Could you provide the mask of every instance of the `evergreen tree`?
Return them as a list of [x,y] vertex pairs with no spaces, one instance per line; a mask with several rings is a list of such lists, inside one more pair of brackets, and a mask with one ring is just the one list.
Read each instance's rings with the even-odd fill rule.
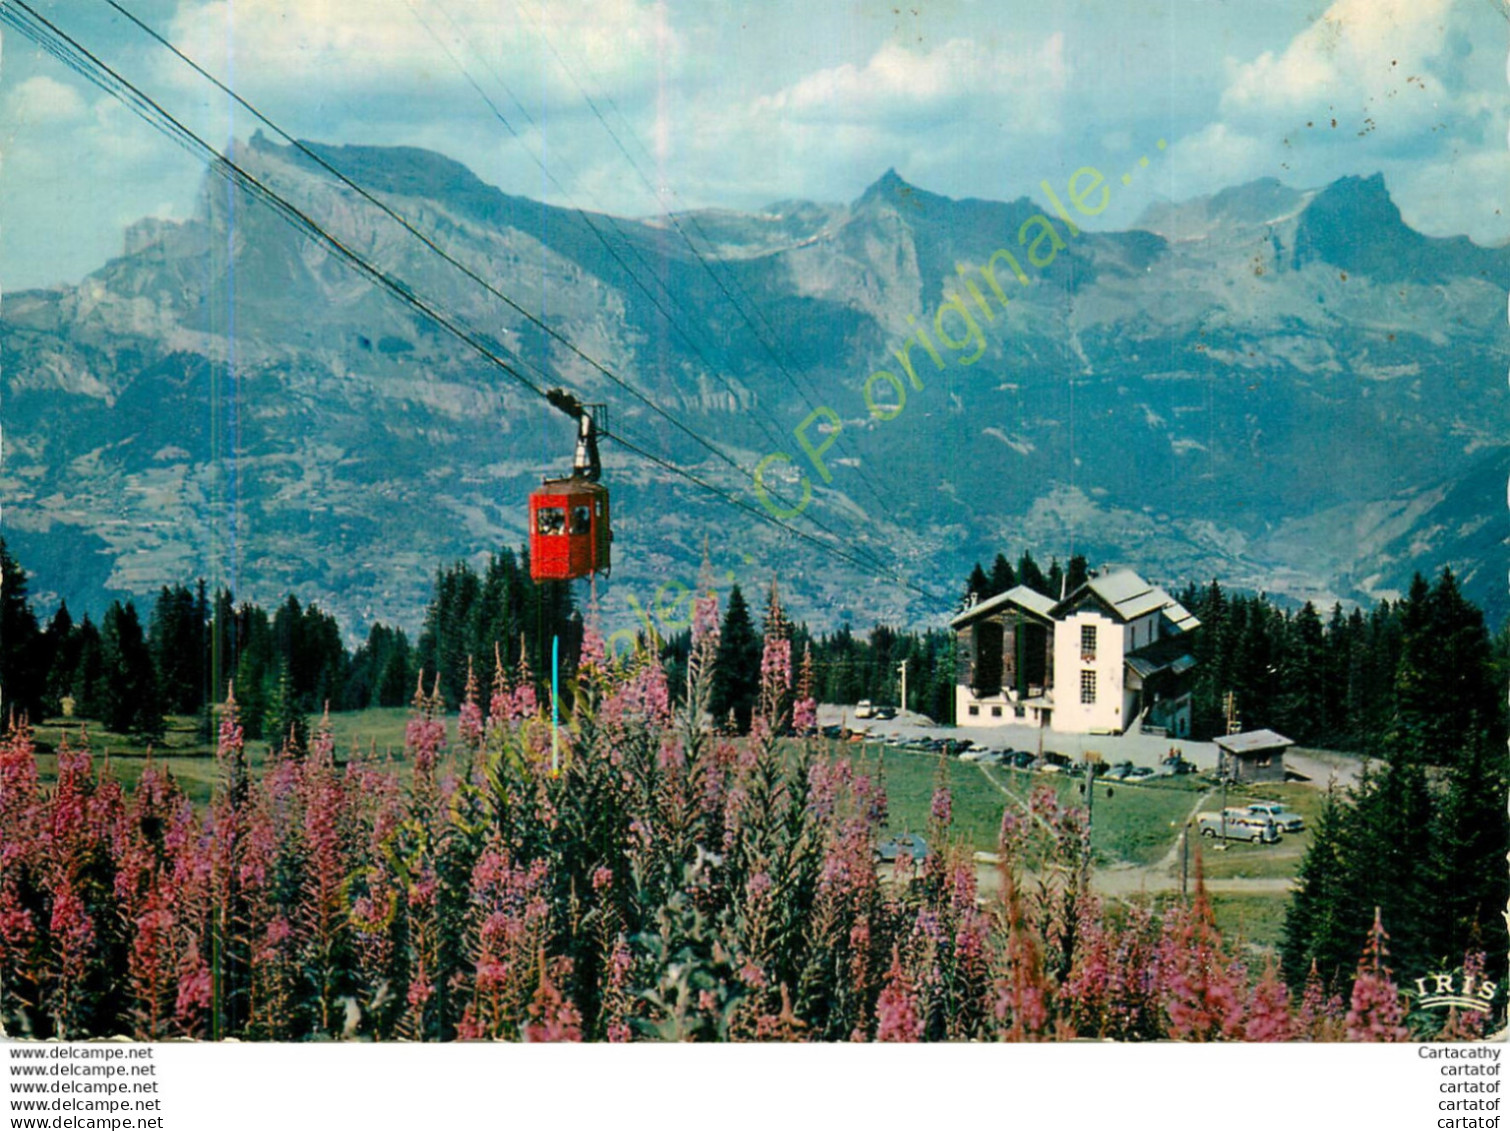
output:
[[1050,567],[1046,577],[1046,582],[1050,596],[1056,601],[1061,599],[1068,594],[1065,574],[1056,557],[1052,559]]
[[1418,573],[1414,576],[1408,595],[1400,607],[1400,654],[1394,670],[1394,708],[1390,718],[1387,736],[1390,757],[1425,765],[1432,757],[1432,715],[1443,707],[1442,701],[1433,701],[1435,685],[1431,670],[1434,659],[1434,642],[1432,638],[1430,589],[1423,576]]
[[288,665],[282,662],[279,667],[275,689],[268,705],[263,730],[271,750],[284,753],[302,760],[307,753],[309,732],[308,721],[300,708]]
[[1285,980],[1292,986],[1304,985],[1313,960],[1327,985],[1334,985],[1347,971],[1358,945],[1345,908],[1348,880],[1342,846],[1347,833],[1345,809],[1334,789],[1329,789],[1317,820],[1309,832],[1310,837],[1284,923],[1281,951]]
[[710,700],[710,711],[715,721],[723,721],[732,711],[739,733],[748,732],[759,685],[759,674],[762,647],[761,638],[755,631],[746,602],[739,587],[735,585],[731,590],[728,605],[721,626]]
[[178,714],[195,714],[203,708],[203,623],[197,620],[199,610],[194,593],[183,585],[161,588],[149,621],[148,639],[164,710]]
[[1311,745],[1330,732],[1330,721],[1326,715],[1325,692],[1326,657],[1323,625],[1314,606],[1309,601],[1291,621],[1279,623],[1286,639],[1277,668],[1277,689],[1274,698],[1273,720],[1276,728],[1303,745]]
[[128,600],[124,603],[113,601],[102,623],[101,635],[104,684],[103,721],[108,729],[149,739],[160,738],[163,732],[163,720],[150,651],[134,604]]
[[1057,600],[1059,594],[1050,592],[1048,579],[1034,560],[1030,552],[1024,551],[1019,560],[1016,572],[1017,583],[1028,587],[1039,593]]
[[1072,593],[1089,580],[1089,571],[1087,559],[1082,555],[1075,555],[1070,558],[1066,572],[1065,584],[1067,593]]
[[980,563],[976,562],[967,580],[964,597],[967,602],[973,594],[976,601],[984,601],[990,594],[990,582]]
[[106,711],[106,686],[103,643],[100,632],[87,614],[77,628],[77,660],[69,678],[68,693],[75,699],[75,715],[82,718],[101,719]]
[[29,603],[26,573],[6,549],[4,540],[0,538],[0,710],[40,721],[43,716],[43,698],[47,673],[50,666],[42,654],[43,643],[37,619]]
[[45,644],[43,650],[49,659],[47,678],[44,687],[44,710],[48,715],[62,712],[62,699],[72,696],[72,684],[78,666],[81,636],[74,623],[65,599],[60,605],[44,632]]
[[1018,585],[1018,575],[1013,569],[1011,564],[1003,553],[998,553],[993,563],[989,581],[989,595],[994,596],[1008,591]]
[[276,688],[277,670],[270,623],[266,612],[258,606],[244,602],[236,611],[235,653],[236,661],[234,685],[240,720],[247,738],[261,738],[268,705]]

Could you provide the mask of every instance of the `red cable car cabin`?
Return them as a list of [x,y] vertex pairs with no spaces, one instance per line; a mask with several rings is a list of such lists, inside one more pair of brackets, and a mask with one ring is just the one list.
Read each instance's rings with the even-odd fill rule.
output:
[[606,487],[575,475],[565,478],[547,480],[529,496],[531,576],[537,580],[570,580],[610,569],[610,547],[609,494]]
[[534,581],[576,579],[610,569],[611,534],[608,489],[598,482],[601,472],[597,448],[597,425],[593,409],[603,410],[603,406],[585,405],[563,389],[551,389],[545,394],[550,404],[578,421],[578,433],[572,473],[567,477],[545,480],[541,487],[531,493],[529,501],[529,525],[531,576]]

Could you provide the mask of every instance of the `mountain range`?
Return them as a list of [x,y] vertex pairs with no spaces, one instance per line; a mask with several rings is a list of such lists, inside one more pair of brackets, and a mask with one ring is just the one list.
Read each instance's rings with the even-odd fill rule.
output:
[[[1422,235],[1404,222],[1381,177],[1349,177],[1310,191],[1263,179],[1196,200],[1150,206],[1130,231],[1081,231],[979,325],[978,357],[935,366],[917,335],[964,326],[932,319],[942,302],[971,302],[962,281],[1002,247],[1024,256],[1017,235],[1045,203],[947,199],[888,172],[847,205],[784,201],[755,214],[710,209],[641,220],[609,217],[504,194],[442,155],[406,148],[276,144],[257,134],[232,159],[320,226],[532,377],[609,405],[609,430],[757,509],[747,471],[773,451],[771,484],[793,503],[792,471],[805,470],[813,500],[789,525],[844,551],[833,555],[610,440],[603,455],[615,506],[615,571],[597,587],[606,624],[630,624],[666,582],[692,583],[706,544],[720,584],[780,581],[795,615],[813,626],[944,623],[971,564],[1001,551],[1130,566],[1169,585],[1209,579],[1298,600],[1369,602],[1403,591],[1413,572],[1451,567],[1495,623],[1506,615],[1507,325],[1510,250]],[[437,566],[523,542],[527,491],[570,465],[572,425],[425,315],[380,290],[323,245],[218,178],[208,176],[191,219],[140,221],[125,233],[122,253],[74,286],[6,294],[0,320],[3,534],[45,603],[65,596],[76,611],[200,576],[269,605],[289,590],[336,613],[354,635],[375,620],[417,626]],[[901,409],[867,410],[866,378],[897,363],[909,340],[916,375]],[[328,173],[327,165],[375,195],[516,305],[501,302]],[[828,481],[808,462],[794,431],[807,417]]]

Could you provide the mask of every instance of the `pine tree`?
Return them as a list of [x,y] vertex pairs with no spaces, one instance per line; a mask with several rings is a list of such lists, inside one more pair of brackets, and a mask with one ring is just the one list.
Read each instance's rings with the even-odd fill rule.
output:
[[27,580],[25,572],[7,550],[4,540],[0,538],[0,709],[41,721],[45,681],[49,665],[41,655],[42,641],[37,619],[27,598]]
[[63,698],[72,696],[72,684],[78,664],[81,637],[64,600],[60,605],[43,634],[46,642],[43,649],[49,660],[47,677],[44,689],[44,710],[49,714],[61,712]]
[[980,563],[976,562],[966,582],[964,598],[966,602],[973,596],[976,601],[984,601],[990,594],[991,584]]
[[1432,759],[1432,716],[1445,705],[1433,699],[1436,681],[1432,673],[1435,645],[1431,635],[1430,589],[1423,576],[1416,573],[1408,594],[1400,608],[1400,653],[1394,672],[1394,703],[1386,736],[1390,758],[1425,764]]
[[1039,593],[1057,600],[1059,594],[1050,592],[1048,580],[1029,552],[1025,550],[1019,560],[1016,572],[1017,584],[1023,585]]
[[162,737],[163,720],[151,657],[139,618],[133,603],[128,600],[124,605],[118,601],[112,603],[105,616],[101,631],[104,678],[104,722],[108,729],[152,739]]
[[1065,580],[1066,594],[1072,593],[1089,580],[1089,569],[1087,560],[1084,555],[1075,555],[1070,558],[1067,568]]
[[1018,575],[1004,554],[998,553],[993,563],[989,581],[988,591],[990,596],[999,595],[1015,587],[1018,583]]
[[75,714],[81,718],[101,719],[105,712],[105,681],[103,643],[100,632],[86,613],[77,630],[77,661],[71,674],[68,692],[75,700]]
[[1288,736],[1305,745],[1313,744],[1331,731],[1325,708],[1326,664],[1324,632],[1321,620],[1313,604],[1307,602],[1291,621],[1281,623],[1285,642],[1282,657],[1277,664],[1277,693],[1275,697],[1274,724]]
[[755,631],[746,602],[739,587],[735,584],[730,593],[727,609],[721,626],[710,701],[710,711],[714,719],[723,719],[732,711],[739,733],[748,732],[758,690],[762,647],[761,638]]
[[1056,557],[1052,559],[1046,578],[1049,595],[1056,601],[1067,595],[1069,591],[1066,584],[1065,574]]
[[196,602],[193,592],[180,584],[171,588],[165,586],[160,590],[149,621],[148,640],[163,706],[168,711],[180,714],[194,714],[203,708],[202,639],[203,625],[196,622]]
[[1349,915],[1346,903],[1349,880],[1344,857],[1344,840],[1348,833],[1345,807],[1334,789],[1329,789],[1316,823],[1309,832],[1310,840],[1298,875],[1296,888],[1285,918],[1281,951],[1285,980],[1292,986],[1302,985],[1313,966],[1321,973],[1324,986],[1335,987],[1348,970],[1356,945],[1356,914]]
[[307,719],[299,707],[288,665],[284,663],[279,665],[275,689],[268,705],[263,730],[271,750],[302,760],[308,751],[309,728]]

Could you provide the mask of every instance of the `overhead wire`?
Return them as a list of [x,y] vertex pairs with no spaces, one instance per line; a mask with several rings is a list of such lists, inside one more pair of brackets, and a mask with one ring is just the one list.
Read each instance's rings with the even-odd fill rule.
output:
[[[667,325],[680,337],[709,374],[722,385],[736,404],[742,399],[692,334],[651,290],[642,277],[625,259],[588,212],[573,203],[570,208],[592,233],[615,263],[651,304]],[[545,162],[524,143],[524,138],[501,109],[410,0],[405,0],[411,14],[451,62],[453,66],[488,108],[492,115],[525,150],[558,192],[569,199],[571,195]],[[652,267],[615,219],[605,213],[602,217],[618,236],[626,250],[659,284],[667,302],[674,305],[676,301],[663,281],[655,277]],[[519,98],[497,72],[483,60],[483,64],[508,95],[528,123],[534,127],[535,122]],[[773,415],[761,405],[765,420],[757,416],[751,417],[769,442],[779,446],[782,441],[764,421],[780,427]],[[443,7],[439,9],[455,29],[457,24]]]
[[[717,447],[579,348],[566,337],[449,253],[395,209],[346,175],[307,144],[294,137],[247,100],[203,68],[171,42],[115,0],[107,0],[108,4],[159,44],[302,154],[396,223],[428,249],[591,366],[599,373],[754,483],[755,475]],[[838,540],[843,536],[815,516],[806,515],[807,521]],[[872,560],[872,568],[887,569],[885,563],[868,549],[860,549],[861,553]],[[784,504],[790,502],[768,486],[762,485],[769,496]]]
[[[752,335],[775,364],[778,371],[814,414],[819,411],[809,393],[799,387],[795,377],[770,343],[755,326],[753,320],[679,222],[676,213],[662,206],[660,192],[645,173],[555,45],[537,19],[537,31],[564,73],[576,88],[586,104],[662,212],[666,220],[682,239],[691,253],[750,330]],[[886,510],[886,503],[862,464],[856,467],[859,478],[879,507]],[[609,95],[603,98],[619,117],[630,138],[643,148],[643,144]],[[711,242],[690,210],[682,213],[711,247]],[[738,280],[729,272],[729,283],[738,288]],[[775,331],[761,313],[761,319],[773,335]],[[751,306],[758,312],[759,308],[751,301]],[[674,189],[668,189],[675,196]]]
[[[535,395],[548,402],[547,391],[502,355],[501,347],[415,292],[407,283],[368,261],[291,202],[200,137],[165,108],[72,37],[21,0],[8,0],[0,6],[0,20],[87,80],[120,101],[160,133],[206,163],[207,167],[255,200],[268,206],[291,226],[332,251],[358,273],[412,309],[420,313]],[[642,447],[616,431],[605,434],[640,457],[706,490],[745,512],[875,576],[883,576],[937,603],[944,599],[889,569],[877,575],[875,566],[769,514],[690,471]]]

